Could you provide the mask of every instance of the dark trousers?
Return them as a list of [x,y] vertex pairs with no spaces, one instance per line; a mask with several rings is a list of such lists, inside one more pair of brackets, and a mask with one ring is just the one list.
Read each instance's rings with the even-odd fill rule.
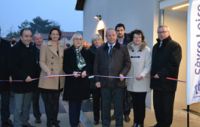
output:
[[60,92],[58,91],[53,91],[51,92],[43,92],[41,93],[43,101],[44,101],[45,109],[47,120],[47,127],[49,126],[56,125],[58,124],[57,115],[58,117],[59,107],[59,100]]
[[80,115],[82,101],[80,100],[76,100],[78,101],[69,101],[69,118],[71,127],[78,127]]
[[93,104],[93,111],[94,117],[94,121],[99,121],[100,117],[100,113],[101,101],[101,89],[95,88],[97,89],[92,89]]
[[133,101],[134,117],[134,123],[141,124],[145,123],[144,122],[145,114],[145,106],[146,92],[132,92],[129,94],[131,94]]
[[128,89],[126,87],[124,90],[124,97],[123,101],[124,99],[123,106],[123,111],[124,115],[129,116],[129,115],[131,111],[131,101],[132,103],[131,99],[132,101],[130,93],[126,90]]
[[156,127],[170,127],[172,123],[173,117],[173,110],[175,94],[175,91],[169,92],[164,91],[160,91],[154,90],[153,93],[153,99],[155,114],[157,122]]
[[0,93],[1,95],[1,111],[0,109],[1,113],[1,119],[2,123],[8,122],[9,121],[10,113],[10,91],[5,91]]
[[40,96],[40,92],[41,91],[37,90],[33,92],[32,106],[33,108],[33,114],[36,119],[40,119],[41,115],[39,102]]
[[123,98],[124,88],[101,88],[102,105],[102,111],[101,109],[102,119],[102,126],[105,127],[109,127],[110,125],[111,118],[110,113],[112,100],[114,105],[114,110],[115,114],[114,112],[116,123],[116,127],[123,127]]

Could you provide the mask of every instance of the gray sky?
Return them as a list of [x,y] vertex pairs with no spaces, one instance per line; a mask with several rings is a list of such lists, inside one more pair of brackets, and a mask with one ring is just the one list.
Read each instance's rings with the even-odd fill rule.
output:
[[75,9],[75,5],[77,0],[1,0],[0,14],[0,18],[1,36],[4,36],[11,31],[15,32],[18,28],[18,24],[19,26],[23,21],[27,19],[29,21],[30,21],[37,16],[39,16],[44,19],[48,19],[54,21],[60,25],[61,26],[61,30],[66,31],[79,31],[83,29],[83,19],[82,21],[83,16],[83,12],[81,11],[76,11]]

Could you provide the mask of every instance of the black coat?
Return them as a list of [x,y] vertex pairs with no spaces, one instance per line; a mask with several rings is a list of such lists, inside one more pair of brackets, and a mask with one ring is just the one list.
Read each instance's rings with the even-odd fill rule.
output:
[[[90,82],[88,78],[89,77],[84,78],[78,77],[79,78],[71,77],[66,77],[65,82],[64,92],[63,97],[64,100],[81,100],[88,99],[90,95]],[[77,71],[81,72],[86,71],[88,75],[91,75],[92,73],[92,55],[90,51],[83,48],[81,51],[81,53],[84,59],[85,59],[86,65],[82,70],[79,70],[76,63],[76,55],[74,46],[73,46],[64,51],[63,69],[66,74],[71,74],[75,71]]]
[[[36,47],[36,61],[37,67],[35,71],[36,71],[36,76],[37,74],[39,78],[41,71],[41,70],[39,62],[40,60],[40,49],[37,48],[34,42],[33,46]],[[35,82],[37,86],[36,87],[36,91],[38,89],[39,81],[40,80],[36,80]]]
[[[12,71],[12,79],[15,80],[25,80],[29,75],[31,78],[35,78],[39,77],[39,73],[38,70],[39,66],[38,61],[38,56],[37,49],[34,45],[30,44],[29,47],[26,47],[20,40],[12,49],[12,54],[14,54],[11,61],[12,63],[11,67]],[[24,82],[13,82],[12,87],[11,87],[13,92],[16,93],[23,93],[32,92],[37,86],[36,80],[28,83]]]
[[[111,56],[107,54],[109,53],[108,52],[109,46],[108,48],[108,43],[104,44],[104,45],[97,49],[97,52],[95,57],[94,70],[94,74],[97,75],[114,76],[118,76],[122,73],[125,77],[126,76],[130,69],[131,65],[131,63],[128,51],[126,46],[120,44],[116,42],[115,46],[113,47]],[[101,78],[97,77],[95,78],[96,82],[101,82],[101,87],[125,87],[124,81],[122,82],[121,83],[120,79],[106,78]]]
[[160,78],[159,79],[151,78],[151,83],[150,87],[154,90],[167,91],[176,91],[177,85],[177,81],[167,80],[166,77],[177,78],[178,78],[179,67],[182,56],[181,46],[176,42],[174,41],[169,37],[165,39],[164,39],[161,47],[159,47],[160,45],[160,40],[158,40],[158,43],[154,45],[152,53],[152,61],[151,74],[152,78],[155,74],[158,74]]
[[[92,55],[91,59],[92,61],[92,70],[94,67],[94,63],[95,57],[97,50],[97,48],[93,45],[92,45],[89,50],[91,51]],[[92,89],[96,89],[95,80],[96,79],[92,78],[90,80],[90,88]],[[93,70],[92,71],[93,73]]]
[[[10,48],[10,43],[7,41],[1,38],[0,39],[0,80],[9,80],[10,71],[9,66],[9,57],[11,46]],[[9,91],[10,89],[10,83],[8,82],[4,82],[0,81],[0,92],[5,91]]]
[[123,45],[127,45],[128,43],[132,41],[129,34],[125,33],[124,42],[123,40]]
[[130,34],[124,33],[126,34],[124,34],[123,45],[127,45],[128,43],[132,41],[131,38]]

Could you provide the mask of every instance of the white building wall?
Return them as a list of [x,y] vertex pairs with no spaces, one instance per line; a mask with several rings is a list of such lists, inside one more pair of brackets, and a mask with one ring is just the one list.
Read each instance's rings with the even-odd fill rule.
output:
[[[156,32],[158,24],[159,0],[86,0],[84,7],[83,32],[84,39],[89,42],[91,42],[91,37],[95,34],[97,23],[97,22],[94,18],[95,15],[101,15],[106,27],[107,28],[111,27],[114,28],[116,24],[121,23],[125,24],[126,30],[126,32],[129,32],[135,29],[140,29],[144,32],[146,39],[147,42],[150,47],[152,47],[154,42],[155,42],[156,36],[157,38]],[[150,108],[151,104],[151,96],[152,95],[148,94],[147,99],[147,104]]]
[[146,39],[150,46],[152,46],[154,39],[155,41],[154,31],[156,27],[157,29],[158,19],[158,0],[86,0],[84,8],[84,17],[83,30],[83,34],[85,39],[90,42],[92,36],[95,32],[96,27],[97,23],[93,17],[98,14],[102,15],[102,19],[104,22],[107,28],[109,27],[113,27],[114,28],[117,23],[124,23],[126,27],[126,31],[129,32],[137,28],[143,30],[144,33],[146,37]]

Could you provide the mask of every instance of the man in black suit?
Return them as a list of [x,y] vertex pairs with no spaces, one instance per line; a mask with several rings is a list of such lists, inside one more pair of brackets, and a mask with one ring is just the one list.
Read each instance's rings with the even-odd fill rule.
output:
[[[10,119],[9,120],[10,114],[9,106],[10,98],[10,83],[8,82],[10,73],[9,64],[10,45],[11,44],[7,41],[1,38],[0,39],[0,81],[0,87],[1,103],[1,121],[1,126],[4,127],[11,127],[12,125],[12,123]],[[8,81],[5,81],[6,79]],[[2,81],[3,79],[4,81]]]
[[154,46],[153,48],[152,55],[151,80],[151,84],[150,86],[153,90],[153,101],[157,123],[154,127],[170,127],[172,123],[173,117],[173,109],[174,103],[175,93],[177,86],[177,81],[168,80],[167,77],[176,78],[178,78],[179,67],[182,56],[181,49],[180,45],[178,43],[171,39],[170,34],[169,28],[168,27],[163,25],[164,26],[159,26],[157,31],[158,33],[158,37],[157,42]]

